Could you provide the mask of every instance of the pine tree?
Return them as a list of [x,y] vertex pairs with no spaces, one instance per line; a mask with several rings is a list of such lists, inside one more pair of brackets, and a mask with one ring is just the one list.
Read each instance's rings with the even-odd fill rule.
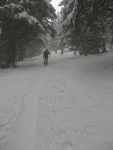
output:
[[[0,12],[0,20],[1,24],[0,25],[1,31],[0,40],[0,44],[2,48],[0,52],[0,56],[1,66],[9,67],[11,66],[15,66],[15,63],[17,55],[18,55],[20,59],[24,58],[25,56],[26,51],[27,43],[33,43],[37,38],[37,42],[39,46],[44,45],[46,37],[46,33],[50,33],[52,36],[54,32],[53,21],[56,17],[55,11],[51,4],[47,1],[43,0],[19,0],[13,1],[15,0],[10,0],[8,1],[4,1],[4,3],[1,3]],[[3,65],[1,64],[4,63]]]
[[89,53],[97,53],[99,49],[102,49],[102,51],[106,51],[106,35],[108,32],[112,32],[112,28],[113,24],[112,22],[113,16],[113,1],[111,0],[86,0],[70,0],[72,1],[67,0],[63,0],[60,5],[63,5],[62,16],[63,14],[63,20],[62,41],[66,40],[69,44],[75,45],[86,55]]

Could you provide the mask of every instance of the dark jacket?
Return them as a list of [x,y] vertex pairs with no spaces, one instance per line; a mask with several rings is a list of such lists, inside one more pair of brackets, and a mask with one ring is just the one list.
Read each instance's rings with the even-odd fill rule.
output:
[[49,58],[47,57],[51,54],[48,50],[47,48],[43,53],[43,57],[45,58]]

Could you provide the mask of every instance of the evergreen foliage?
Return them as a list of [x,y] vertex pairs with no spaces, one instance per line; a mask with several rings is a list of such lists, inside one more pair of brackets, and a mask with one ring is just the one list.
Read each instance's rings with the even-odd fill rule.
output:
[[70,44],[74,45],[80,49],[82,53],[83,53],[86,55],[89,53],[96,53],[100,50],[98,49],[102,49],[103,52],[106,51],[106,36],[109,31],[109,33],[111,32],[112,34],[113,28],[113,1],[111,0],[63,0],[60,5],[63,6],[62,12],[61,13],[63,17],[63,24],[62,39],[62,43],[64,42],[65,45],[65,38],[69,45]]
[[[2,67],[6,68],[11,66],[15,67],[16,60],[18,59],[22,60],[25,56],[26,52],[26,48],[28,45],[28,43],[32,43],[37,41],[38,45],[38,48],[43,45],[45,44],[46,36],[47,33],[49,33],[53,36],[54,36],[55,30],[54,31],[53,21],[56,17],[55,11],[51,4],[48,1],[44,0],[9,0],[7,1],[3,0],[5,1],[0,1],[0,26],[1,30],[0,37],[0,61],[1,67]],[[32,55],[32,52],[28,52],[31,53]]]

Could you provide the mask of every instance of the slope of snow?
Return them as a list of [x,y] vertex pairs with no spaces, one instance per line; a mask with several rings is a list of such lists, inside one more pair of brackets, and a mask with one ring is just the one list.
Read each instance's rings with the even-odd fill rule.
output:
[[50,57],[48,66],[44,66],[43,63],[42,56],[33,58],[31,59],[27,59],[23,62],[19,63],[20,67],[21,68],[13,69],[0,70],[0,150],[113,150],[113,98],[113,53],[108,53],[100,55],[96,55],[82,56],[75,57],[72,52],[68,52],[63,55],[62,56],[59,51],[56,56],[53,52]]

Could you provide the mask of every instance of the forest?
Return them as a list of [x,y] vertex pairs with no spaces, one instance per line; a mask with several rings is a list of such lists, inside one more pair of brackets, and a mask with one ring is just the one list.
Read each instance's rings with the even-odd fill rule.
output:
[[69,44],[74,46],[81,51],[81,53],[85,54],[86,55],[89,53],[98,53],[99,51],[106,52],[106,48],[109,44],[109,47],[112,47],[113,39],[113,1],[111,0],[63,0],[60,4],[62,7],[61,16],[62,14],[62,29],[61,38],[62,44],[68,43]]
[[[53,40],[55,36],[59,40],[57,48],[69,46],[74,47],[82,54],[86,55],[91,54],[102,52],[106,52],[107,47],[112,48],[113,38],[113,0],[62,0],[60,4],[59,4],[62,8],[60,14],[56,14],[55,10],[49,0],[0,0],[0,64],[1,68],[7,68],[16,66],[16,62],[22,60],[27,57],[32,57],[41,54],[42,49],[47,45],[49,35]],[[60,26],[60,32],[58,31]],[[54,43],[51,40],[50,43]]]
[[36,55],[40,53],[41,49],[46,45],[47,35],[48,34],[49,34],[53,37],[55,33],[53,21],[56,17],[55,10],[51,4],[47,1],[43,0],[7,0],[1,0],[0,3],[0,64],[1,68],[15,67],[16,65],[16,61],[21,60],[22,60],[26,57],[31,57]]

